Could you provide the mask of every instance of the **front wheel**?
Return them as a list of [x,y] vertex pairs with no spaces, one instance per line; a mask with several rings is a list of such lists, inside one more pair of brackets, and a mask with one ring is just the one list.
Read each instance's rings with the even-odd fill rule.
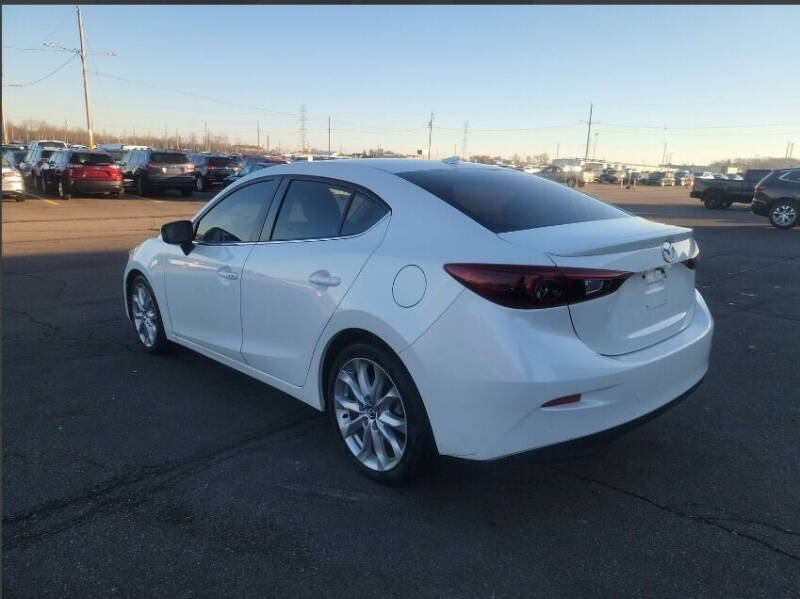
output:
[[790,200],[778,200],[771,206],[769,213],[769,219],[771,224],[775,227],[781,229],[789,229],[793,227],[797,224],[798,216],[798,209],[794,202]]
[[348,455],[355,465],[370,478],[383,483],[398,483],[411,479],[430,458],[433,445],[428,418],[415,384],[399,359],[381,347],[366,343],[356,343],[345,348],[334,360],[328,374],[326,398],[329,414]]
[[159,309],[153,292],[148,282],[142,275],[138,275],[131,284],[129,291],[129,305],[135,330],[140,342],[148,352],[155,354],[163,353],[168,347],[168,341],[166,337]]
[[703,199],[704,206],[708,209],[718,209],[722,201],[720,196],[716,193],[707,193]]

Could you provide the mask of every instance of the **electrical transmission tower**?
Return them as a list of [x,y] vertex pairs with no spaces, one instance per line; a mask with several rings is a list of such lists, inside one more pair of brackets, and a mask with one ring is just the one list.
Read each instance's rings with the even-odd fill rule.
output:
[[468,149],[469,123],[469,122],[465,120],[464,125],[462,145],[462,154],[465,160],[469,160]]
[[304,154],[306,151],[306,135],[307,131],[306,128],[307,120],[306,109],[305,105],[301,105],[300,111],[299,122],[299,128],[300,144],[301,150]]

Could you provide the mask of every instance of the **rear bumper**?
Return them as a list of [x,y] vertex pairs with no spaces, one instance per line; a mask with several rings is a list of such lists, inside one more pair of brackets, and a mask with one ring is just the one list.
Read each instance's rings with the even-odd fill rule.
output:
[[21,196],[25,194],[25,189],[23,180],[21,178],[17,180],[3,180],[2,185],[2,195]]
[[692,190],[694,191],[690,191],[690,197],[693,198],[702,199],[702,194],[700,191],[696,191]]
[[148,176],[147,181],[148,186],[155,188],[176,188],[180,189],[185,188],[193,188],[195,184],[195,177],[191,174],[185,174],[187,175],[167,176]]
[[[655,345],[620,356],[604,356],[593,351],[576,337],[566,308],[498,315],[497,307],[465,291],[424,335],[400,354],[423,398],[439,453],[475,460],[491,460],[615,430],[644,418],[691,390],[706,375],[713,332],[713,320],[702,297],[696,291],[693,318],[682,331]],[[578,393],[582,394],[579,402],[546,408],[541,407],[545,401]]]
[[122,180],[75,180],[68,182],[69,192],[76,193],[117,193],[121,192],[123,188],[123,184]]
[[754,214],[762,216],[768,216],[769,207],[767,203],[757,197],[753,197],[751,205],[751,210]]

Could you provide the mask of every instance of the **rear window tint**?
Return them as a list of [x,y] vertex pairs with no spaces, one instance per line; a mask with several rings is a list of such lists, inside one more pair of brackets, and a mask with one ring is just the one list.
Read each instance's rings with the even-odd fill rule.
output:
[[43,158],[48,158],[53,154],[55,150],[42,150],[40,156],[40,158],[45,159]]
[[397,174],[401,177],[426,190],[465,214],[483,226],[497,233],[588,221],[625,217],[630,215],[621,210],[573,189],[537,176],[512,170],[467,167],[412,171]]
[[231,158],[225,157],[210,157],[208,160],[208,164],[212,166],[217,166],[221,167],[228,166],[235,164],[235,160]]
[[153,152],[151,155],[150,160],[155,163],[168,164],[188,163],[189,160],[185,153],[173,153]]
[[111,156],[107,154],[95,153],[87,153],[72,153],[69,160],[71,164],[93,165],[112,164],[113,160]]

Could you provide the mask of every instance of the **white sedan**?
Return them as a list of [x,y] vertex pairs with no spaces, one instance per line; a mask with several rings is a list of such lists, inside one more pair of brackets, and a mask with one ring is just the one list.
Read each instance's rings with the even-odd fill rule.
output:
[[544,178],[498,167],[446,161],[364,159],[280,165],[250,174],[218,194],[190,220],[164,224],[160,235],[132,249],[124,274],[125,309],[145,349],[157,354],[176,342],[262,381],[329,414],[349,457],[367,475],[387,483],[409,478],[433,452],[475,460],[489,460],[578,439],[609,436],[653,416],[696,388],[707,371],[713,328],[712,316],[694,284],[698,249],[691,230],[645,220]]

